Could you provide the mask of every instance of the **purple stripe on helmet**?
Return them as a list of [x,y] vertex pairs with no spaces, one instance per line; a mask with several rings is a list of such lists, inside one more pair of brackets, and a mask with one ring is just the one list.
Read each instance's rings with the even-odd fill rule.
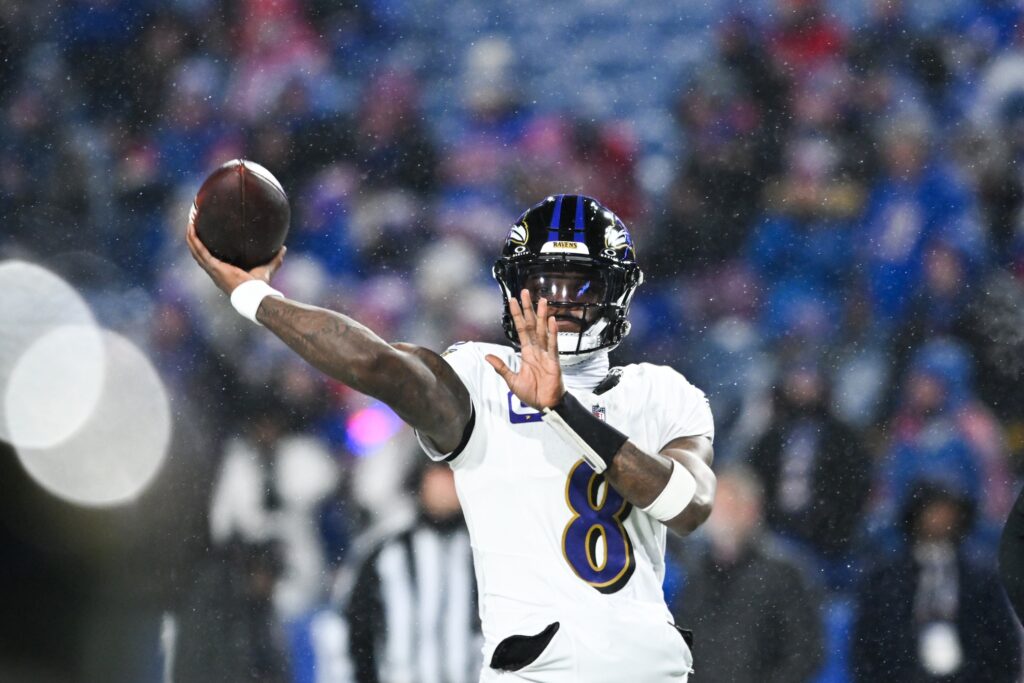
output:
[[576,202],[576,206],[574,228],[574,241],[579,242],[585,242],[584,223],[584,198],[578,194],[575,198]]

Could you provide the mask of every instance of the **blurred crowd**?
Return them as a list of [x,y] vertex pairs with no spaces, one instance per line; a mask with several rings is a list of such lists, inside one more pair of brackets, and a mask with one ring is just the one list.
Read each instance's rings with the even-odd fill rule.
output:
[[[620,105],[613,58],[574,52],[571,38],[548,49],[570,51],[580,84],[531,78],[505,9],[463,8],[486,32],[459,44],[432,2],[286,0],[0,1],[0,257],[33,259],[56,269],[86,294],[102,321],[142,342],[175,397],[177,428],[193,433],[192,468],[170,468],[190,534],[167,600],[178,619],[175,665],[182,680],[463,680],[474,656],[472,580],[442,588],[467,600],[443,614],[395,572],[403,562],[467,563],[440,476],[425,470],[409,433],[389,410],[316,373],[264,332],[236,316],[185,253],[182,235],[192,196],[207,172],[235,156],[254,159],[277,175],[293,202],[288,257],[274,284],[292,298],[346,312],[386,338],[441,349],[458,340],[500,341],[500,300],[489,270],[512,218],[549,193],[580,192],[597,197],[631,225],[646,278],[632,309],[633,330],[612,361],[670,363],[708,393],[715,414],[719,501],[705,531],[671,543],[666,592],[678,620],[696,632],[694,681],[1014,681],[1020,672],[1019,630],[993,577],[995,542],[1015,496],[1024,445],[1024,172],[1024,6],[1014,0],[959,0],[918,7],[895,0],[872,0],[839,15],[822,0],[717,5],[699,32],[706,44],[680,67],[649,45],[608,45],[646,51],[665,88],[671,125],[649,129]],[[395,600],[438,623],[458,661],[426,664],[426,638],[396,616]],[[591,115],[594,79],[616,114]],[[581,2],[611,18],[635,3]]]

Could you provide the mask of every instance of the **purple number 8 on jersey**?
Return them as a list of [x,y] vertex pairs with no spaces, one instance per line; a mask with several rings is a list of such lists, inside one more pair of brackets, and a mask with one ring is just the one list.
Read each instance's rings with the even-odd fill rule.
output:
[[[566,501],[573,515],[565,527],[562,542],[564,556],[569,565],[580,578],[602,593],[614,593],[626,585],[635,568],[635,564],[631,540],[623,524],[632,509],[631,505],[609,485],[601,486],[605,477],[596,473],[581,460],[575,464],[569,474],[566,489]],[[599,544],[603,545],[603,553],[599,552]]]

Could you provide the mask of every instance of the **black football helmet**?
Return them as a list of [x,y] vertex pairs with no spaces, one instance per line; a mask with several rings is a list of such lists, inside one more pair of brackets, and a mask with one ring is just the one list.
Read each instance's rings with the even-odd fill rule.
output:
[[509,308],[511,297],[518,299],[522,289],[529,289],[534,302],[545,296],[557,320],[572,320],[578,327],[578,331],[558,332],[558,348],[561,356],[577,356],[617,346],[629,332],[630,324],[626,319],[630,301],[636,289],[643,281],[643,275],[635,259],[635,249],[628,229],[614,213],[596,200],[588,196],[559,194],[548,197],[523,213],[511,228],[500,257],[493,266],[493,275],[502,290],[504,308],[502,323],[506,337],[519,347],[519,341]]

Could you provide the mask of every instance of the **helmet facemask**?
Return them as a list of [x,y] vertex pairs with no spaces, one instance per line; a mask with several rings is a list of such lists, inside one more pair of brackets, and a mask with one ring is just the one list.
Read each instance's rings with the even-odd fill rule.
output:
[[511,298],[518,300],[522,289],[528,290],[535,304],[545,297],[559,326],[557,341],[560,355],[565,359],[584,356],[599,350],[615,348],[630,328],[626,316],[630,299],[642,279],[639,269],[632,265],[598,262],[589,257],[560,254],[524,259],[501,259],[495,266],[494,274],[502,289],[505,311],[502,321],[506,336],[518,346],[519,342],[508,305]]

